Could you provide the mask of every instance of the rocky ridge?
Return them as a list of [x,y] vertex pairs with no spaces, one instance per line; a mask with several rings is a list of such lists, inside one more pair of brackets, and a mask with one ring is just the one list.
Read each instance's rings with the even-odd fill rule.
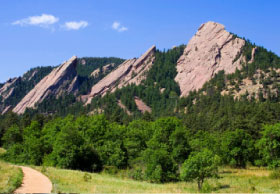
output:
[[84,97],[87,99],[86,104],[89,104],[94,97],[98,95],[104,95],[108,92],[114,92],[117,88],[121,88],[128,85],[133,83],[134,84],[139,85],[144,78],[145,80],[145,73],[149,70],[153,63],[155,59],[155,53],[156,47],[152,46],[149,50],[139,58],[137,59],[131,59],[127,60],[123,63],[116,69],[110,73],[100,81],[92,87],[91,91],[89,95]]
[[8,98],[13,92],[14,88],[12,87],[14,84],[18,79],[19,78],[12,78],[14,79],[9,79],[0,89],[0,95],[2,98],[2,102],[4,102],[4,100]]
[[[72,92],[76,87],[76,81],[74,81],[77,75],[76,68],[77,58],[78,57],[74,56],[72,58],[65,62],[63,64],[56,68],[48,75],[41,80],[17,105],[13,110],[13,112],[20,114],[24,113],[27,107],[28,108],[35,108],[36,104],[41,102],[51,94],[55,95],[56,96],[62,95],[65,91],[70,92]],[[70,88],[69,86],[70,83]]]
[[224,25],[213,22],[208,22],[201,25],[196,34],[192,37],[184,51],[183,55],[179,59],[177,63],[177,71],[178,73],[175,79],[178,83],[180,87],[181,92],[181,96],[187,96],[190,91],[197,90],[199,89],[217,73],[223,69],[227,75],[228,74],[235,72],[236,68],[240,68],[243,58],[241,55],[237,60],[236,58],[245,44],[244,40],[236,37],[232,34],[226,31]]

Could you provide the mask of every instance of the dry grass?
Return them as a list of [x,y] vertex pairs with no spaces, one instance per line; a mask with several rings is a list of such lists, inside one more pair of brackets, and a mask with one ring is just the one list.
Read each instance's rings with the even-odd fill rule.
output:
[[20,186],[23,178],[23,174],[21,169],[5,162],[0,160],[0,193],[10,193]]
[[[84,178],[85,172],[59,169],[49,167],[44,169],[43,172],[50,178],[54,185],[54,189],[53,192],[61,192],[65,193],[69,192],[74,193],[191,193],[198,192],[196,183],[183,183],[185,182],[162,184],[153,184],[145,182],[134,181],[129,179],[115,177],[115,176],[104,174],[99,174],[89,173],[91,177],[87,182]],[[252,168],[246,169],[240,169],[224,168],[220,170],[220,178],[207,180],[208,187],[211,189],[207,192],[224,193],[248,193],[252,192],[265,193],[276,193],[280,191],[280,179],[270,179],[269,177],[270,171],[260,168]],[[39,170],[42,170],[42,167],[35,167]]]

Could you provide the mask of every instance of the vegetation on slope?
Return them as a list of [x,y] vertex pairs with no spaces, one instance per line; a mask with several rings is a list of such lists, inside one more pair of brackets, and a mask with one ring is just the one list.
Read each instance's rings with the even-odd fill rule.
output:
[[142,99],[147,105],[151,107],[153,111],[151,116],[159,117],[160,116],[173,115],[176,102],[178,100],[180,93],[180,89],[178,85],[174,79],[177,73],[176,70],[176,65],[177,61],[182,54],[185,47],[186,46],[182,45],[166,51],[161,51],[157,50],[155,56],[155,61],[153,65],[147,75],[146,79],[142,81],[141,85],[131,85],[122,88],[111,94],[108,94],[104,97],[97,97],[93,99],[90,109],[95,109],[100,108],[104,110],[105,114],[110,120],[126,122],[129,119],[117,105],[119,99],[127,108],[130,112],[134,113],[134,118],[138,118],[141,117],[140,111],[138,110],[134,100],[135,95],[136,96]]
[[79,76],[84,77],[90,77],[91,73],[95,70],[99,68],[102,73],[102,67],[109,64],[113,63],[116,65],[113,67],[116,67],[125,61],[122,59],[114,57],[105,57],[101,58],[97,57],[82,57],[84,58],[79,58],[77,64],[77,72]]

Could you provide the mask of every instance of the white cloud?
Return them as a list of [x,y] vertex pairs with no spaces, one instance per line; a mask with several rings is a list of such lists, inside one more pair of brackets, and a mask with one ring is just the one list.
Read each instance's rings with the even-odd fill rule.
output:
[[84,28],[88,26],[88,22],[84,21],[76,22],[77,21],[73,21],[69,22],[66,22],[62,27],[66,29],[67,30],[78,30]]
[[112,25],[112,29],[113,29],[119,32],[123,32],[128,30],[128,28],[122,25],[120,24],[122,23],[120,23],[116,21],[116,23],[115,21]]
[[16,21],[12,23],[13,25],[28,26],[30,25],[31,26],[50,27],[49,26],[54,24],[59,21],[59,18],[56,17],[52,15],[47,14],[43,14],[40,16],[30,16],[30,17],[19,20]]

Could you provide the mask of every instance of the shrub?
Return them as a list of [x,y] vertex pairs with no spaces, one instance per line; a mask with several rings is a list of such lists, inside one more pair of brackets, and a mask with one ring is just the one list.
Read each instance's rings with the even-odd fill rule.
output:
[[274,179],[280,179],[280,169],[276,169],[274,170],[269,174],[269,178]]

